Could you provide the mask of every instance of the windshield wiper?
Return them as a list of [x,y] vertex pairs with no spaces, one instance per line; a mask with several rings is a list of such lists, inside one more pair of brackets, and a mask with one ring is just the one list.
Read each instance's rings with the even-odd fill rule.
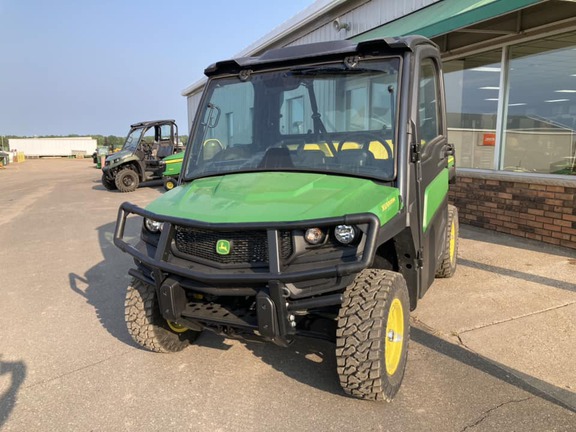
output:
[[308,90],[312,113],[312,118],[315,132],[317,136],[321,137],[323,136],[334,155],[336,155],[337,150],[334,144],[330,139],[329,135],[324,124],[321,119],[321,115],[318,110],[317,100],[312,82],[304,83],[304,85]]

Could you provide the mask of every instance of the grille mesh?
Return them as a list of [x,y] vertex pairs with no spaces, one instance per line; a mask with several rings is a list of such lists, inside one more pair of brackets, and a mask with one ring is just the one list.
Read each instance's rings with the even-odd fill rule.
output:
[[[258,230],[234,232],[223,232],[193,228],[182,227],[176,226],[175,231],[175,246],[178,251],[186,255],[222,264],[231,264],[260,265],[268,263],[268,249],[267,232],[263,230]],[[290,231],[280,231],[281,258],[286,259],[293,253]],[[216,252],[216,245],[219,240],[228,240],[232,247],[229,255],[221,255]]]

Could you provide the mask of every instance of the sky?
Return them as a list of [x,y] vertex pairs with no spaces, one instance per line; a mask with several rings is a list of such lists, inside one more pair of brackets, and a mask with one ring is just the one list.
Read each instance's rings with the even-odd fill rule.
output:
[[186,98],[181,95],[182,90],[201,79],[205,68],[212,63],[232,57],[310,5],[315,0],[85,0],[0,0],[0,135],[36,136],[49,135],[111,135],[124,136],[132,123],[147,120],[171,118],[176,120],[181,134],[186,134],[188,126]]

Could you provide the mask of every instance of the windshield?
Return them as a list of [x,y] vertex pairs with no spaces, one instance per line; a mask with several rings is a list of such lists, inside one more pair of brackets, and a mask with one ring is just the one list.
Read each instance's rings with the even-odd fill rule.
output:
[[122,150],[127,150],[131,152],[133,152],[137,150],[141,134],[142,134],[143,128],[137,128],[131,130],[128,135],[122,148]]
[[199,115],[202,122],[196,129],[185,173],[186,180],[207,176],[252,171],[307,171],[359,176],[387,180],[394,179],[394,136],[400,59],[396,57],[374,61],[363,61],[354,68],[348,69],[341,63],[285,70],[254,73],[243,80],[233,77],[214,79],[209,82]]

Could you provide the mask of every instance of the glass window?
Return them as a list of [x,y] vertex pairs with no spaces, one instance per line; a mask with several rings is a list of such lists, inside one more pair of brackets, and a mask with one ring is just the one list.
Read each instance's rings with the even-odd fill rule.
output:
[[227,139],[228,143],[233,141],[234,133],[234,112],[230,112],[226,114],[227,132]]
[[346,125],[348,130],[368,130],[368,121],[369,117],[368,112],[368,82],[361,82],[363,83],[358,83],[352,88],[347,89],[346,94]]
[[155,126],[148,128],[145,132],[142,138],[142,141],[148,144],[153,144],[155,141],[156,137],[155,130]]
[[161,138],[159,138],[163,141],[169,141],[171,138],[171,125],[166,124],[160,126],[160,132]]
[[439,135],[438,110],[438,97],[437,74],[435,66],[431,59],[425,59],[422,63],[419,84],[419,103],[418,122],[419,136],[423,144],[427,143],[435,138]]
[[466,168],[494,169],[497,115],[501,66],[501,49],[460,59],[445,62],[443,67],[445,80],[447,121],[449,141],[455,145],[456,153],[456,166]]
[[509,171],[575,175],[576,85],[576,33],[571,33],[546,38],[510,47],[509,84],[509,93],[503,142],[503,160],[500,167]]
[[191,160],[187,167],[186,177],[191,179],[209,175],[263,170],[304,171],[352,175],[389,180],[396,174],[393,145],[396,101],[395,90],[398,86],[400,58],[392,57],[363,62],[357,69],[350,69],[340,62],[292,69],[264,71],[253,73],[244,82],[236,77],[215,78],[209,82],[199,113],[202,120],[191,139],[192,149],[188,156]]
[[304,100],[303,96],[299,96],[288,100],[288,116],[289,134],[304,134]]

